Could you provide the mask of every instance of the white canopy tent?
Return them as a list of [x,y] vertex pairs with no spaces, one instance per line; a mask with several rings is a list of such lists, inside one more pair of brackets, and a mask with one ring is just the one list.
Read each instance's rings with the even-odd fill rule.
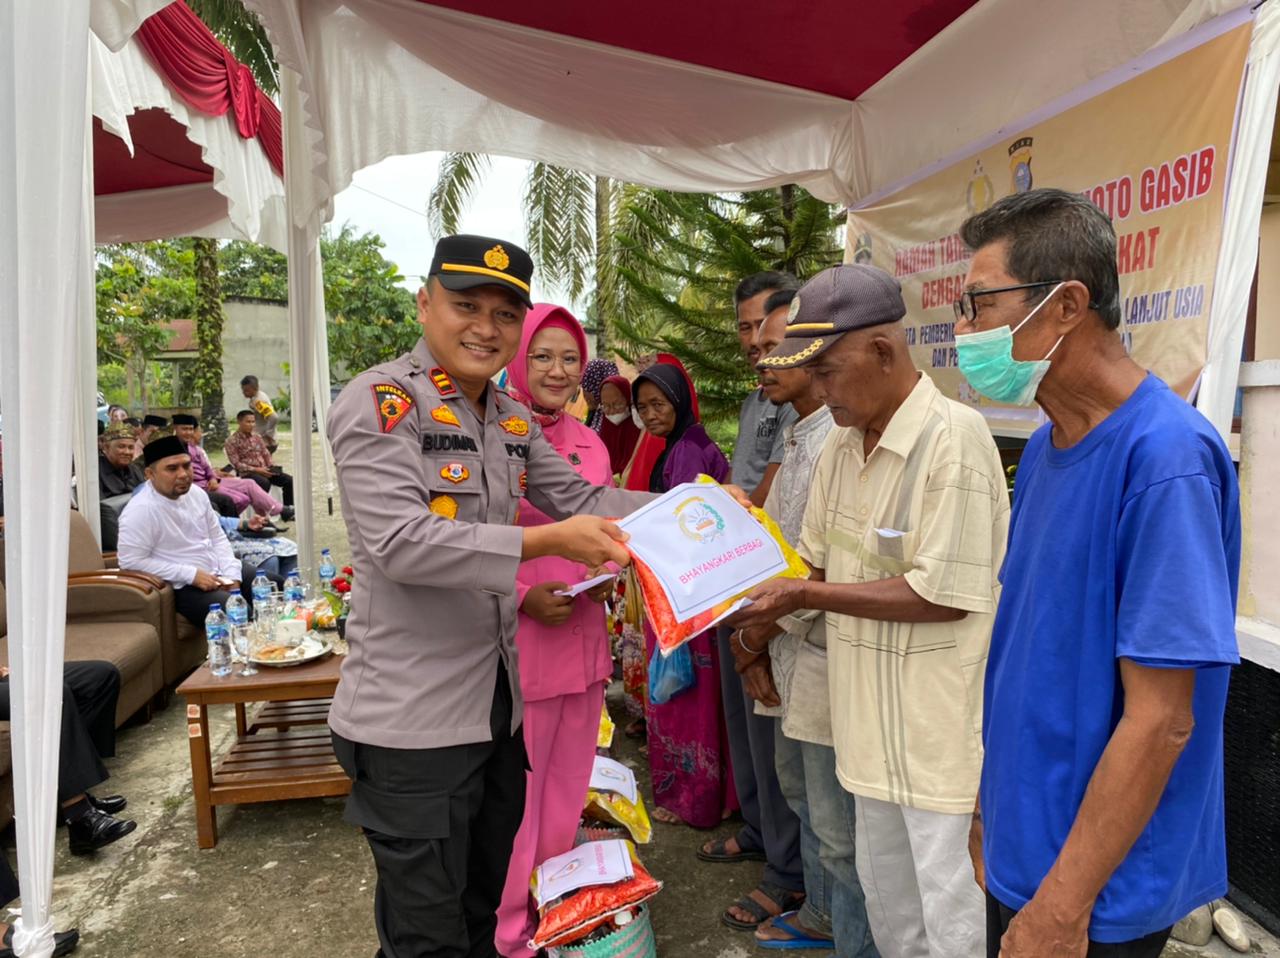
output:
[[[232,116],[210,116],[191,108],[170,88],[131,34],[166,2],[94,2],[92,20],[118,47],[115,53],[89,31],[89,7],[81,2],[5,5],[0,21],[8,68],[0,77],[0,216],[8,227],[0,236],[0,374],[9,466],[6,487],[7,607],[10,637],[16,822],[24,910],[14,937],[18,954],[50,955],[53,944],[50,916],[66,592],[46,585],[66,580],[69,451],[74,445],[79,506],[94,526],[97,522],[95,243],[191,235],[248,239],[285,249],[284,187],[259,145],[237,133]],[[156,188],[137,188],[166,163],[192,165],[188,183]],[[141,171],[120,160],[139,151],[150,161]],[[94,140],[106,148],[95,168]],[[161,111],[173,121],[158,119],[147,111]]]
[[[732,190],[798,182],[822,198],[851,204],[890,192],[903,180],[1154,48],[1244,4],[1241,0],[1089,0],[1053,5],[1022,0],[879,0],[858,5],[826,0],[780,11],[776,5],[660,0],[630,8],[604,8],[579,0],[515,8],[498,0],[247,0],[263,19],[285,72],[283,96],[292,331],[296,476],[303,517],[311,495],[308,421],[323,326],[319,321],[317,236],[335,195],[359,169],[391,155],[436,150],[485,151],[553,162],[624,180],[682,190]],[[13,500],[21,518],[9,535],[9,568],[22,570],[10,599],[15,651],[15,710],[31,706],[39,720],[14,729],[19,789],[44,785],[19,801],[23,885],[33,896],[20,933],[47,956],[50,815],[29,800],[53,790],[47,750],[61,662],[62,595],[40,595],[33,585],[65,574],[65,527],[30,509],[64,472],[71,376],[60,366],[36,383],[11,360],[24,345],[54,359],[70,354],[77,299],[60,281],[59,256],[75,246],[86,216],[77,197],[84,148],[82,86],[88,42],[84,10],[71,0],[0,10],[0,33],[11,63],[0,86],[0,171],[0,313],[4,407],[20,422],[21,406],[42,402],[53,429],[16,435],[21,458]],[[1262,183],[1252,164],[1265,152],[1274,113],[1277,64],[1274,2],[1260,11],[1237,141],[1222,260],[1233,274],[1253,271]],[[1201,405],[1221,427],[1222,399],[1233,393],[1244,315],[1236,283],[1221,272]],[[116,50],[158,0],[94,0],[94,30]],[[59,163],[42,162],[48,143],[56,143]],[[37,111],[29,93],[53,90]],[[37,682],[45,703],[22,698]]]

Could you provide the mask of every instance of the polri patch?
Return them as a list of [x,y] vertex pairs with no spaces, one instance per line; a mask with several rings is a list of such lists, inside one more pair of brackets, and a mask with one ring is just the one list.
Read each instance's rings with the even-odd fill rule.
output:
[[405,390],[393,383],[378,383],[371,387],[375,401],[380,429],[383,434],[388,433],[398,425],[414,407],[414,400]]
[[498,423],[507,432],[513,435],[524,437],[528,435],[529,431],[529,425],[527,421],[517,416],[512,415]]
[[462,463],[456,462],[451,462],[442,467],[440,471],[440,477],[455,484],[466,481],[470,476],[470,472]]
[[445,370],[440,367],[434,367],[429,372],[429,376],[438,393],[443,397],[451,396],[455,394],[457,390],[451,379]]
[[455,413],[447,406],[439,406],[432,409],[430,413],[432,419],[438,423],[452,426],[460,428],[461,424]]

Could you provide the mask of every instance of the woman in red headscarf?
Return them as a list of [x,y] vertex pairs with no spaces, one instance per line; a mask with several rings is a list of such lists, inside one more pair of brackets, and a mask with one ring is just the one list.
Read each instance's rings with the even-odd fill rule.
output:
[[621,474],[631,460],[642,431],[633,418],[631,406],[631,383],[622,375],[613,375],[604,379],[600,387],[600,400],[601,423],[598,432],[609,453],[611,468],[616,476]]
[[[532,958],[535,952],[526,946],[537,927],[529,889],[530,874],[543,860],[571,850],[593,767],[606,682],[612,671],[603,603],[610,591],[609,583],[573,598],[554,594],[587,577],[582,564],[549,556],[522,562],[517,573],[519,678],[525,705],[523,730],[531,771],[527,775],[525,815],[515,840],[498,918],[496,945],[503,958]],[[538,304],[526,314],[519,351],[507,369],[509,390],[530,408],[546,439],[586,480],[603,486],[612,480],[608,454],[596,432],[563,410],[577,391],[586,360],[587,344],[580,323],[563,307]],[[528,527],[553,521],[527,501],[522,501],[516,523]]]

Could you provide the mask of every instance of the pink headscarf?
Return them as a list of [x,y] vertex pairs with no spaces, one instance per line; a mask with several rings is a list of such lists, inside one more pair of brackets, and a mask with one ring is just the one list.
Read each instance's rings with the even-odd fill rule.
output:
[[535,408],[528,384],[528,356],[533,338],[544,327],[564,328],[574,336],[583,364],[587,360],[587,339],[581,325],[566,308],[552,304],[540,303],[528,311],[524,322],[520,344],[516,354],[507,367],[508,389],[513,396],[531,408],[545,429],[560,419],[560,410],[549,413]]

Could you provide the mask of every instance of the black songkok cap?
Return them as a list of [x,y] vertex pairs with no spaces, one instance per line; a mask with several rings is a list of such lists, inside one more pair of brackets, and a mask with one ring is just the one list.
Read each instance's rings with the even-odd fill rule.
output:
[[187,426],[199,426],[199,419],[194,415],[178,413],[173,415],[172,420],[174,426],[182,425]]
[[153,440],[145,445],[143,451],[144,465],[149,466],[162,459],[180,455],[189,455],[188,446],[175,436],[169,435]]
[[168,425],[168,420],[164,417],[147,413],[142,420],[142,425],[151,427],[162,428]]

